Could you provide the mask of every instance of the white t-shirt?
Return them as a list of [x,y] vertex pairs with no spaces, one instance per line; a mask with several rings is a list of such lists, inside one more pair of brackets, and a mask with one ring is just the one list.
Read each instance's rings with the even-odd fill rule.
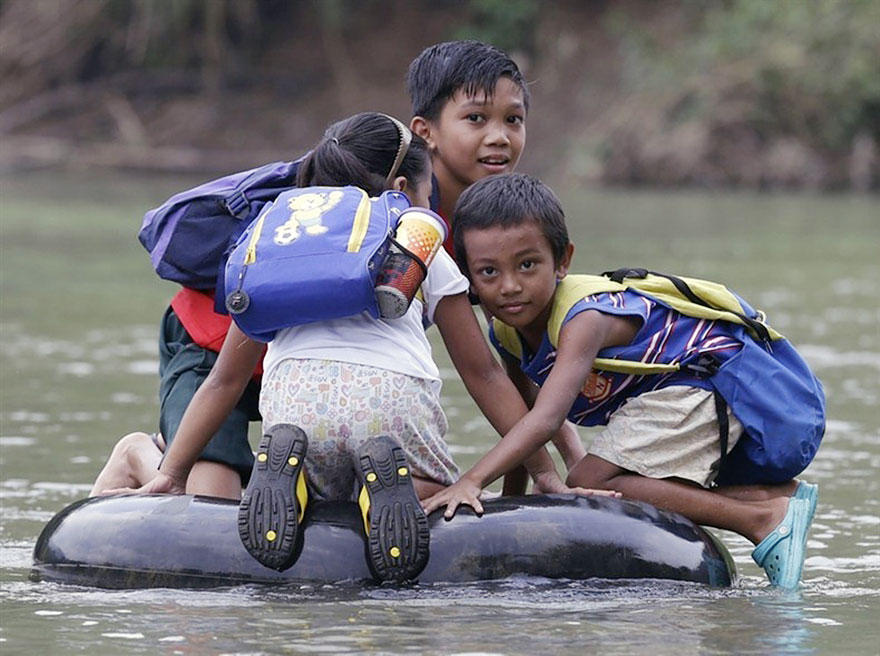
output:
[[[434,381],[439,392],[440,379],[439,371],[432,358],[431,350],[423,324],[424,304],[415,298],[404,316],[397,319],[374,319],[366,313],[344,318],[299,325],[279,331],[269,344],[263,366],[267,375],[284,359],[324,359],[362,364]],[[427,310],[427,320],[432,321],[437,304],[443,297],[465,292],[468,288],[468,282],[446,251],[441,248],[429,267],[427,276],[421,287]]]

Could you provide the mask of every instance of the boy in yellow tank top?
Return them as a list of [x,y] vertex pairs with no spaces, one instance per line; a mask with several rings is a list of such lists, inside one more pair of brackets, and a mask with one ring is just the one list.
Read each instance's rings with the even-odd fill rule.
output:
[[[745,326],[688,315],[650,297],[594,276],[567,276],[573,252],[558,199],[544,184],[523,174],[509,174],[483,179],[462,193],[455,211],[455,253],[480,300],[493,317],[492,341],[532,408],[495,447],[453,485],[424,502],[428,512],[445,505],[450,518],[461,503],[481,512],[480,491],[542,446],[566,419],[587,425],[606,425],[586,456],[570,470],[567,485],[622,491],[624,496],[679,513],[697,523],[735,531],[757,545],[752,557],[765,569],[772,584],[793,589],[800,580],[808,531],[816,505],[818,487],[793,480],[713,487],[722,457],[728,455],[745,434],[743,425],[729,407],[717,414],[712,390],[720,376],[702,377],[696,365],[711,355],[721,369],[751,347]],[[819,383],[807,371],[804,397],[810,414],[815,414],[816,446],[824,426],[824,400]],[[725,423],[729,439],[721,455],[721,422]],[[567,293],[572,286],[586,285],[581,295]],[[672,362],[681,366],[651,371],[647,369]],[[748,475],[760,481],[763,472],[750,471]],[[616,372],[607,363],[627,365]],[[540,388],[536,396],[528,393],[534,384]],[[766,384],[758,378],[751,386]]]

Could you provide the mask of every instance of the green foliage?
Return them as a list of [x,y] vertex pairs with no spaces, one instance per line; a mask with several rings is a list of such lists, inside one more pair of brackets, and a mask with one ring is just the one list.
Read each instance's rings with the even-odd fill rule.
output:
[[540,6],[539,0],[470,0],[467,13],[469,17],[467,25],[457,30],[452,37],[456,39],[474,39],[492,44],[508,52],[519,51],[533,52],[535,45],[534,37]]
[[668,118],[674,121],[712,113],[738,102],[743,109],[743,119],[761,134],[779,134],[804,138],[819,147],[834,150],[846,148],[858,132],[868,131],[880,138],[880,8],[876,0],[735,0],[723,3],[684,3],[680,22],[693,27],[686,36],[670,43],[644,23],[617,11],[610,14],[606,25],[620,37],[626,84],[632,90],[677,91],[688,100],[674,106],[688,110],[683,117],[678,111]]

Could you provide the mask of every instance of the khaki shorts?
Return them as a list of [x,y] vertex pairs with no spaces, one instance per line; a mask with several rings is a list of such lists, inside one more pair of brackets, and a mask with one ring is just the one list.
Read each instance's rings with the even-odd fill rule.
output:
[[[679,385],[672,386],[633,397],[612,414],[606,427],[594,439],[589,452],[624,469],[652,478],[660,479],[673,477],[689,480],[705,487],[710,487],[717,475],[720,462],[720,438],[715,403],[712,392],[699,388]],[[729,431],[728,452],[734,447],[743,432],[743,426],[731,413],[728,406]]]

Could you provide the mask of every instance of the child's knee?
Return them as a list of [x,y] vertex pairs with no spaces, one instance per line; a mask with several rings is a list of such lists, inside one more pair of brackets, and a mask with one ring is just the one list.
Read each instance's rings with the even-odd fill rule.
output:
[[112,451],[109,463],[118,466],[133,469],[141,461],[144,449],[152,450],[156,448],[148,434],[143,432],[134,432],[126,435],[118,440]]
[[566,485],[570,487],[583,487],[597,489],[614,489],[613,481],[615,477],[623,471],[615,465],[595,456],[588,454],[583,458],[570,470],[566,480]]
[[592,473],[583,473],[575,475],[571,472],[566,479],[566,485],[569,487],[581,487],[595,489],[613,489],[610,481],[606,477],[598,476]]

